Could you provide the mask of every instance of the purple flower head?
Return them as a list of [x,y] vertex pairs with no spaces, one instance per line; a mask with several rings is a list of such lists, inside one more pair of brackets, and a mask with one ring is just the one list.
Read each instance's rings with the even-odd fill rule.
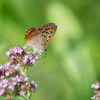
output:
[[11,84],[8,88],[12,90],[14,90],[14,86],[12,85]]
[[9,62],[8,61],[6,65],[5,63],[5,66],[10,66],[11,63]]
[[30,52],[27,52],[27,54],[30,54]]
[[10,78],[14,81],[16,81],[16,78],[14,77]]
[[23,61],[25,64],[28,62],[28,55],[25,55]]
[[20,96],[24,96],[25,92],[21,90],[20,93],[19,91]]
[[33,88],[31,88],[31,90],[33,93],[35,89]]
[[96,95],[100,97],[100,94],[98,94]]
[[35,82],[34,85],[35,89],[37,86],[37,84]]
[[14,68],[16,71],[20,66],[20,64],[17,64]]
[[96,97],[95,95],[92,97],[90,98],[94,100]]
[[10,58],[14,59],[16,57],[12,56]]
[[16,80],[16,77],[12,77],[12,82],[13,80],[12,84],[15,86],[17,84],[18,80]]
[[0,96],[4,94],[5,90],[4,89],[0,89]]
[[35,58],[35,60],[39,60],[38,56],[35,56],[34,60]]
[[8,68],[14,68],[15,66],[16,65],[12,65]]
[[2,70],[4,66],[2,65],[0,65],[0,72]]
[[4,88],[5,88],[9,85],[6,83],[5,83],[1,86]]
[[18,83],[14,81],[12,83],[14,86]]
[[0,88],[2,88],[3,84],[4,83],[0,83]]
[[18,75],[14,78],[18,79],[20,77]]
[[8,84],[9,80],[5,79],[3,79],[2,83],[2,87],[5,88],[9,85]]
[[35,89],[37,86],[37,84],[33,81],[31,81],[31,84],[34,84]]
[[32,60],[32,57],[29,57],[29,60]]
[[100,87],[96,84],[93,84],[91,88],[99,89],[98,88]]
[[14,47],[13,50],[13,51],[16,55],[17,51],[17,47]]
[[17,66],[15,66],[14,69],[16,70],[20,67]]
[[18,75],[16,77],[16,82],[20,82],[21,81]]
[[25,85],[27,86],[28,84],[26,81]]
[[9,52],[11,51],[7,51],[6,54],[8,56],[10,56],[11,53]]
[[24,79],[25,82],[28,81],[28,77],[25,76]]
[[32,84],[36,83],[33,81],[35,80],[31,81],[31,85]]
[[11,73],[7,72],[5,73],[6,77],[10,75],[10,74]]
[[21,49],[17,51],[17,53],[22,54],[23,50]]
[[24,51],[27,47],[25,46],[23,46]]
[[3,84],[8,83],[10,81],[7,79],[3,79]]
[[35,59],[34,58],[30,61],[33,65],[35,61]]
[[3,76],[5,75],[1,76],[2,79],[6,78]]

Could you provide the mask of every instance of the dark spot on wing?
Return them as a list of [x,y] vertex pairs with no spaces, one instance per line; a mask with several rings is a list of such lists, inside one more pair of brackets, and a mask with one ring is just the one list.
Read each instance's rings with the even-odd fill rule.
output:
[[47,36],[50,38],[52,36]]
[[50,33],[53,33],[51,30]]
[[45,45],[47,44],[46,42]]
[[46,30],[46,35],[48,33]]
[[28,35],[26,38],[28,39]]

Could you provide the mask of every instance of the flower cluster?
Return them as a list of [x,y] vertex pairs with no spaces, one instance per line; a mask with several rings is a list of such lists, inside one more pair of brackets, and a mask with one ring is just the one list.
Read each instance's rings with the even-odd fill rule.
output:
[[93,84],[91,88],[94,88],[95,94],[92,98],[91,96],[91,99],[96,100],[100,100],[100,82],[97,82]]
[[32,92],[34,92],[37,86],[37,84],[33,81],[30,83],[28,83],[28,77],[26,75],[26,68],[33,65],[38,59],[38,55],[37,57],[36,54],[33,52],[25,52],[26,46],[20,47],[22,46],[18,46],[16,47],[8,49],[10,50],[6,52],[6,55],[9,56],[7,64],[3,65],[0,65],[0,96],[5,96],[6,100],[11,100],[12,96],[21,96],[28,97],[30,96]]
[[8,49],[10,50],[6,52],[6,56],[7,54],[9,56],[7,64],[9,67],[9,65],[13,65],[16,64],[14,65],[18,64],[17,67],[19,66],[23,66],[26,65],[30,66],[34,64],[34,62],[38,60],[38,55],[37,57],[33,51],[33,53],[27,52],[28,53],[25,52],[26,46],[21,47],[19,46],[16,47]]

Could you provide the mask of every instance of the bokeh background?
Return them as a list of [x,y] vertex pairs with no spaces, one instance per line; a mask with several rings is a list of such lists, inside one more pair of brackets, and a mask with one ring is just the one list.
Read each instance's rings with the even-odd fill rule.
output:
[[[35,63],[33,67],[29,69],[28,73],[29,79],[29,81],[34,80],[38,85],[36,92],[32,95],[31,99],[34,100],[92,100],[90,99],[94,94],[94,92],[92,88],[91,90],[91,85],[96,81],[100,81],[100,0],[0,0],[0,64],[5,64],[7,61],[7,57],[5,53],[10,47],[14,47],[18,45],[22,46],[26,43],[24,39],[25,33],[26,30],[33,26],[40,26],[46,23],[51,22],[56,23],[57,27],[58,25],[57,31],[53,39],[49,45],[47,49],[47,56],[45,62],[43,65],[44,57],[43,57],[38,61]],[[13,97],[13,100],[19,100],[21,99]],[[4,100],[4,98],[0,96],[0,100]]]

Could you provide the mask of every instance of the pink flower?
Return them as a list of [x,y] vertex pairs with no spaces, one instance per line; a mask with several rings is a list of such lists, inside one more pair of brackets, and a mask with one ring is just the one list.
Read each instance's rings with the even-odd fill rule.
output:
[[21,90],[20,93],[19,91],[20,96],[24,96],[25,92]]
[[11,51],[7,51],[6,54],[8,56],[10,56],[11,53],[9,52]]
[[96,97],[95,95],[92,97],[90,98],[94,100]]
[[23,46],[24,51],[27,47],[25,46]]
[[8,88],[12,90],[14,90],[14,86],[12,85],[11,84]]
[[91,88],[99,89],[98,88],[100,87],[96,84],[93,84]]

